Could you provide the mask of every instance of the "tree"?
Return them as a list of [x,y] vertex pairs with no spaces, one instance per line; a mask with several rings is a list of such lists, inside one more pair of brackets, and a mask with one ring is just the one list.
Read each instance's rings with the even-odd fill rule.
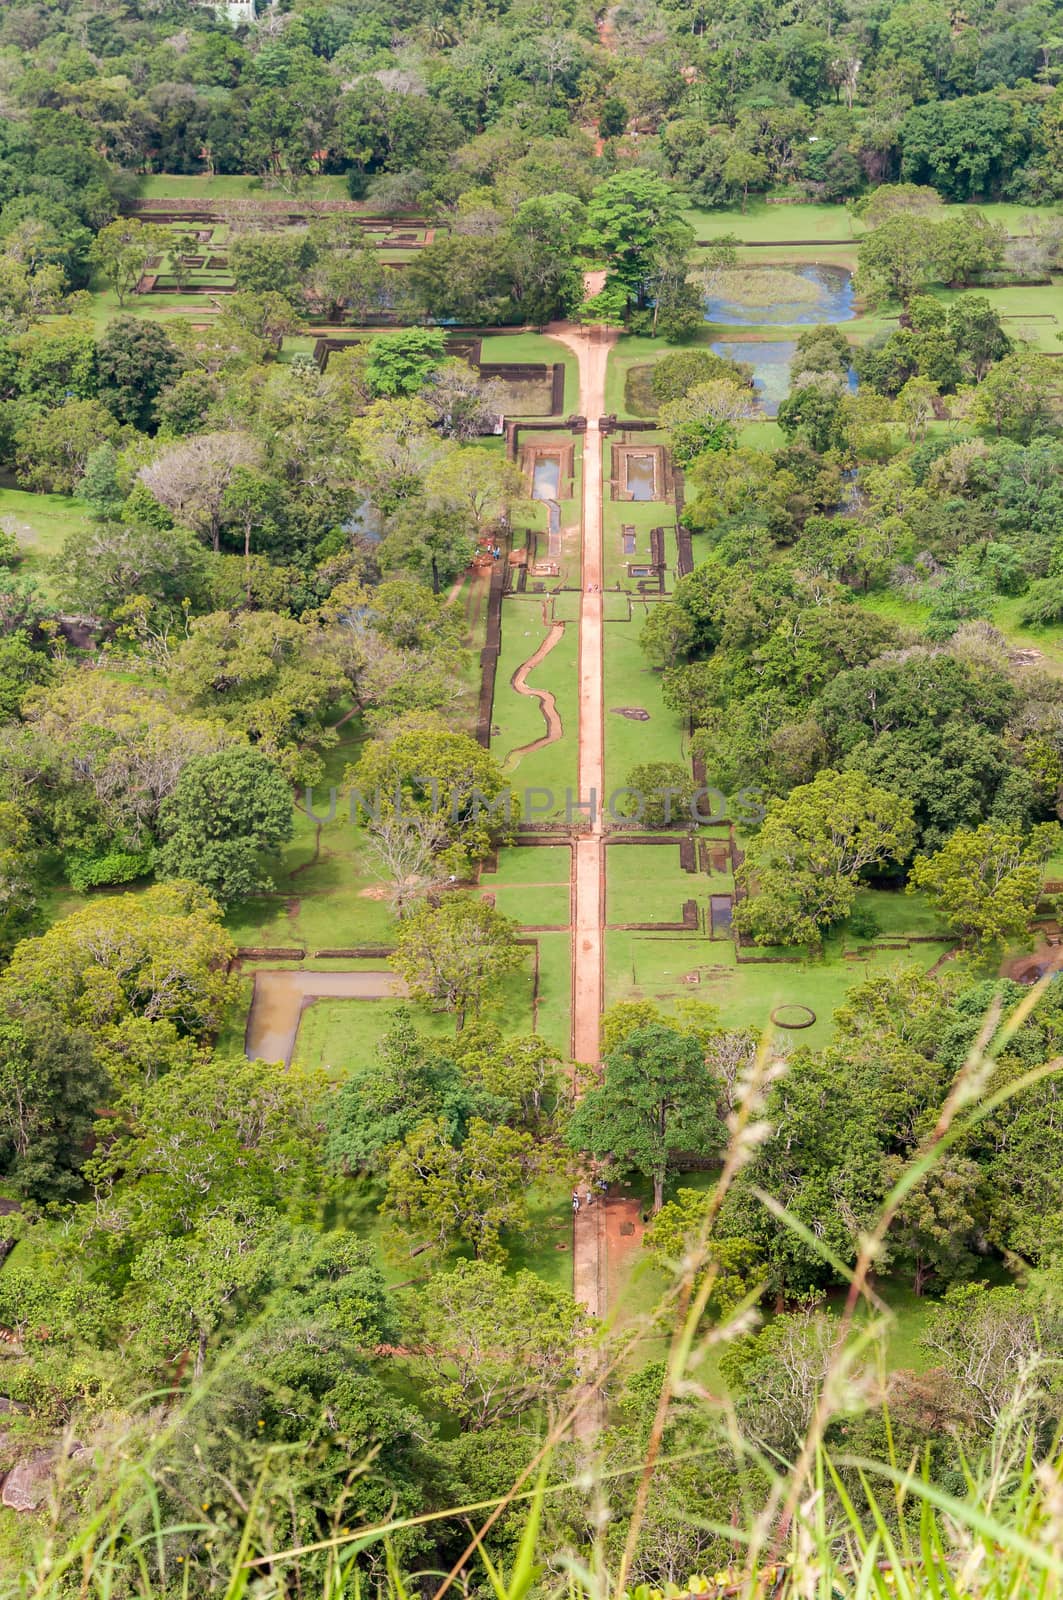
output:
[[717,1086],[706,1069],[703,1051],[696,1040],[662,1024],[650,1024],[632,1031],[605,1059],[603,1084],[588,1091],[574,1112],[566,1137],[574,1150],[587,1149],[597,1157],[612,1156],[650,1178],[653,1184],[653,1212],[662,1210],[664,1181],[674,1152],[712,1153],[722,1144],[723,1132],[716,1110]]
[[679,1188],[673,1200],[663,1206],[643,1235],[643,1247],[659,1267],[673,1274],[688,1263],[696,1262],[695,1289],[711,1274],[712,1284],[705,1310],[717,1321],[723,1321],[756,1289],[758,1282],[758,1254],[756,1246],[750,1240],[721,1238],[706,1234],[707,1217],[712,1198],[711,1192]]
[[585,221],[585,208],[581,198],[563,191],[523,196],[507,229],[506,261],[512,278],[511,295],[527,322],[540,326],[554,317],[567,315],[579,301],[582,291],[582,278],[577,261],[579,241]]
[[38,900],[40,858],[28,809],[11,800],[0,800],[0,959],[6,959],[19,940],[34,932],[39,925]]
[[16,469],[19,482],[28,488],[47,492],[73,494],[83,480],[89,458],[98,447],[106,443],[117,445],[122,441],[123,430],[103,404],[96,400],[71,400],[21,428],[16,437]]
[[64,602],[74,611],[108,620],[115,619],[137,596],[146,599],[154,609],[201,603],[205,597],[207,578],[205,553],[193,534],[184,529],[159,529],[143,523],[130,526],[113,521],[74,530],[67,538],[56,562],[59,592]]
[[[975,1251],[980,1233],[981,1191],[985,1180],[978,1162],[949,1152],[905,1196],[891,1225],[889,1239],[891,1256],[904,1263],[912,1275],[914,1293],[921,1297],[931,1277],[943,1284],[972,1272],[977,1259]],[[886,1165],[886,1181],[891,1184],[899,1178],[906,1162],[893,1157]]]
[[263,453],[259,442],[246,432],[231,430],[196,435],[188,440],[164,449],[152,463],[140,469],[138,477],[158,501],[210,542],[215,551],[219,551],[225,496],[240,469],[261,467]]
[[463,509],[456,506],[413,500],[398,509],[380,549],[382,570],[410,573],[430,584],[433,595],[439,596],[446,585],[469,566],[477,551],[477,543]]
[[686,251],[693,242],[693,231],[683,218],[679,197],[668,184],[647,169],[635,167],[616,173],[599,184],[588,203],[586,243],[601,255],[607,263],[607,291],[611,282],[624,291],[628,300],[643,305],[647,284],[663,257]]
[[411,396],[420,392],[446,358],[445,335],[442,329],[410,327],[374,337],[369,343],[364,376],[374,398],[395,398]]
[[917,215],[899,214],[889,218],[878,226],[860,242],[858,254],[858,283],[866,293],[886,299],[895,299],[904,303],[934,278],[935,223]]
[[249,466],[237,466],[221,496],[220,509],[222,515],[242,528],[246,600],[251,604],[251,557],[252,535],[269,530],[275,534],[281,514],[282,493],[279,484],[266,473]]
[[496,379],[482,380],[475,369],[466,362],[456,359],[447,359],[432,374],[421,395],[436,419],[436,426],[445,437],[466,444],[476,438],[495,433],[505,408],[504,386]]
[[42,1202],[69,1196],[78,1187],[92,1127],[108,1088],[106,1075],[93,1058],[90,1042],[84,1033],[59,1022],[46,1011],[31,1011],[24,1017],[5,1016],[0,1023],[0,1170],[20,1194]]
[[1051,401],[1052,385],[1054,381],[1051,360],[1037,353],[1021,350],[1008,355],[989,368],[975,389],[971,399],[970,415],[977,427],[1026,444],[1040,432],[1050,431],[1055,425]]
[[684,467],[706,451],[724,451],[733,448],[737,439],[735,423],[753,418],[758,412],[751,387],[725,377],[697,384],[681,398],[661,405],[660,424],[670,430],[673,453]]
[[460,1261],[450,1272],[434,1274],[417,1300],[417,1339],[427,1348],[416,1364],[434,1401],[457,1417],[462,1426],[478,1431],[556,1400],[576,1378],[576,1354],[591,1332],[586,1315],[572,1297],[526,1269],[510,1274],[494,1262]]
[[809,448],[821,455],[844,444],[846,422],[843,386],[835,374],[802,374],[790,394],[780,403],[777,414],[778,425],[789,440],[806,440]]
[[981,381],[994,363],[1000,361],[1012,351],[1012,342],[1002,327],[999,315],[984,296],[965,295],[956,299],[948,309],[947,328],[949,337],[963,354],[964,367],[976,381]]
[[673,352],[654,363],[651,372],[651,387],[654,398],[660,405],[680,400],[697,387],[721,378],[734,380],[738,370],[733,362],[709,350],[694,349]]
[[467,447],[441,456],[427,473],[426,488],[442,505],[459,508],[478,538],[490,524],[503,520],[508,513],[510,502],[523,493],[523,479],[519,469],[496,453],[482,447]]
[[18,944],[0,984],[0,1004],[18,1013],[25,1009],[46,1011],[68,1025],[91,1025],[95,1041],[103,1042],[132,1017],[154,1024],[170,1022],[183,1034],[202,1039],[217,1029],[232,989],[227,970],[235,947],[220,925],[218,906],[202,888],[188,883],[172,883],[147,889],[143,894],[98,899],[54,923],[45,934]]
[[1042,891],[1044,863],[1058,846],[1059,824],[1044,824],[1025,836],[1015,827],[991,821],[976,828],[958,828],[936,854],[917,856],[909,878],[909,890],[923,890],[950,927],[966,941],[982,945],[1026,934]]
[[555,1049],[538,1036],[504,1036],[496,1024],[479,1022],[463,1030],[456,1040],[452,1053],[466,1079],[494,1101],[496,1109],[504,1108],[505,1121],[541,1136],[557,1117],[562,1088],[561,1057]]
[[403,1008],[378,1044],[373,1061],[356,1062],[328,1109],[328,1159],[348,1171],[366,1170],[381,1175],[409,1134],[426,1121],[441,1122],[447,1142],[456,1146],[464,1142],[472,1117],[487,1114],[486,1098],[468,1085],[450,1050],[418,1033],[410,1010]]
[[467,734],[447,727],[440,716],[411,714],[392,723],[385,737],[372,741],[348,776],[369,805],[386,805],[394,809],[397,792],[401,798],[401,813],[411,811],[439,818],[449,845],[457,851],[451,871],[464,870],[465,862],[482,858],[497,840],[509,836],[512,822],[512,794],[495,757]]
[[460,1146],[449,1141],[443,1119],[428,1119],[413,1128],[391,1159],[386,1176],[386,1197],[382,1212],[415,1233],[424,1233],[440,1252],[461,1241],[471,1245],[478,1260],[499,1261],[506,1255],[499,1237],[503,1230],[518,1232],[527,1229],[526,1191],[542,1170],[546,1153],[528,1133],[504,1127],[493,1127],[474,1117]]
[[174,688],[191,704],[219,717],[276,761],[291,782],[314,782],[320,767],[319,746],[331,742],[324,718],[345,682],[314,626],[272,612],[239,610],[235,612],[214,612],[194,619],[190,634],[173,654],[169,671]]
[[97,344],[96,356],[101,389],[100,397],[120,422],[132,425],[144,432],[153,432],[156,424],[155,403],[161,393],[177,379],[183,368],[181,356],[166,331],[159,323],[136,317],[127,316],[112,319]]
[[158,857],[159,875],[201,883],[225,906],[273,886],[258,860],[261,852],[274,850],[293,835],[293,812],[290,788],[281,773],[260,751],[237,745],[192,760],[184,766],[174,791],[161,808],[159,823],[164,842]]
[[110,222],[99,231],[90,251],[91,259],[114,291],[120,306],[124,304],[129,293],[135,290],[150,263],[174,252],[174,237],[170,229],[153,224],[145,224],[132,217],[123,217]]
[[722,171],[723,180],[733,188],[741,190],[741,210],[745,212],[750,189],[761,190],[767,187],[770,179],[770,167],[766,158],[735,144],[727,155]]
[[268,1280],[274,1249],[268,1229],[254,1204],[230,1203],[200,1220],[194,1230],[175,1238],[162,1238],[149,1241],[133,1261],[130,1274],[130,1315],[136,1334],[154,1351],[161,1350],[171,1362],[190,1349],[193,1353],[193,1379],[198,1380],[204,1376],[209,1339],[224,1318],[232,1302],[242,1294],[249,1295]]
[[456,1012],[460,1030],[469,1011],[476,1016],[493,990],[497,991],[502,978],[522,965],[525,956],[516,939],[520,925],[477,898],[447,896],[438,907],[423,903],[415,907],[398,927],[394,964],[405,979],[412,993],[438,1009]]
[[640,826],[652,828],[685,827],[691,822],[690,810],[696,787],[687,767],[679,763],[649,762],[636,765],[626,775],[625,787],[633,793],[632,807],[634,816]]
[[272,290],[258,293],[243,292],[227,296],[224,303],[224,310],[215,327],[220,337],[232,330],[238,338],[248,336],[256,342],[265,361],[274,357],[280,349],[285,335],[303,332],[304,324],[298,311],[285,296]]
[[400,920],[414,901],[442,885],[449,876],[438,858],[446,843],[446,830],[441,818],[418,813],[406,816],[383,815],[367,825],[365,851],[369,861],[391,884],[390,904]]
[[734,924],[762,944],[818,944],[826,927],[847,915],[854,900],[858,875],[870,867],[905,859],[915,839],[912,802],[872,783],[861,772],[838,773],[827,768],[810,783],[795,788],[786,799],[770,803],[762,829],[753,841],[739,870],[738,881],[746,896],[735,905]]
[[118,455],[113,444],[105,442],[92,450],[86,459],[84,476],[78,486],[78,496],[87,503],[94,517],[107,522],[117,516],[125,498],[118,480]]
[[157,1239],[181,1238],[229,1207],[249,1207],[260,1213],[298,1213],[319,1202],[322,1172],[318,1155],[322,1117],[329,1092],[326,1073],[298,1065],[235,1057],[189,1048],[186,1042],[182,1057],[173,1051],[174,1065],[154,1077],[155,1060],[150,1055],[140,1076],[126,1072],[123,1094],[97,1130],[96,1147],[85,1173],[107,1211],[117,1246],[128,1258]]

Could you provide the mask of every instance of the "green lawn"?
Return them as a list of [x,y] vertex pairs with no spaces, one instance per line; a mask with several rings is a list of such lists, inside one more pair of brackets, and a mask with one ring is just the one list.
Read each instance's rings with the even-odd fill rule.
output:
[[49,570],[50,561],[59,554],[68,536],[89,526],[90,519],[85,506],[74,498],[61,495],[33,493],[9,488],[0,488],[0,519],[17,537],[21,552],[17,572],[32,579],[47,600],[54,601],[57,596],[55,575]]
[[[835,244],[859,239],[866,230],[861,221],[853,217],[846,206],[812,203],[769,204],[765,199],[750,200],[744,212],[738,207],[715,209],[691,207],[684,214],[700,241],[730,234],[742,241],[754,244],[801,242]],[[1030,216],[1058,213],[1058,207],[1039,208],[1009,203],[989,203],[976,206],[947,205],[940,214],[946,216],[978,210],[1013,234],[1028,233]]]
[[137,195],[141,199],[166,200],[206,200],[244,198],[297,202],[306,199],[349,199],[346,181],[342,175],[318,175],[303,179],[293,193],[275,185],[269,185],[256,175],[189,175],[153,174],[140,178]]
[[[921,897],[867,890],[858,897],[861,908],[875,912],[881,930],[873,942],[893,948],[872,948],[842,930],[827,941],[822,958],[807,960],[800,951],[776,952],[747,947],[739,954],[730,938],[609,931],[606,936],[606,1004],[628,999],[653,999],[668,1007],[681,995],[691,995],[718,1006],[724,1025],[762,1030],[769,1025],[772,1011],[781,1004],[802,1004],[817,1013],[815,1025],[798,1031],[779,1030],[779,1036],[800,1045],[824,1046],[831,1036],[833,1014],[851,987],[872,975],[914,965],[926,971],[952,947]],[[635,903],[634,893],[617,874],[610,851],[610,907]],[[685,874],[690,896],[704,902],[712,892],[729,892],[727,885],[714,890],[715,878]],[[915,936],[928,942],[904,944]]]
[[480,888],[495,895],[496,909],[526,925],[568,927],[571,921],[570,883],[571,851],[567,845],[515,847],[500,850],[497,870],[493,872],[481,871]]
[[[603,632],[606,790],[610,791],[624,784],[631,767],[647,761],[685,761],[685,734],[681,720],[664,706],[661,692],[662,674],[649,666],[637,640],[651,601],[632,601],[631,621],[607,620]],[[649,721],[635,720],[619,714],[621,708],[647,710]]]
[[575,356],[563,345],[547,336],[531,332],[484,336],[481,347],[481,360],[490,363],[539,363],[550,365],[560,362],[565,366],[565,388],[563,416],[571,415],[578,406],[578,365]]
[[539,701],[530,695],[517,693],[510,682],[519,667],[533,655],[551,630],[550,604],[529,596],[510,595],[502,607],[501,650],[498,661],[493,712],[492,752],[502,761],[517,790],[541,786],[552,790],[563,813],[566,789],[575,789],[578,728],[578,629],[566,622],[564,632],[541,662],[529,675],[527,687],[552,692],[564,732],[559,741],[518,757],[512,753],[546,735],[547,727]]
[[733,881],[728,873],[724,880],[684,871],[681,866],[679,841],[677,837],[655,845],[611,842],[606,846],[607,924],[681,921],[683,901],[696,897],[703,902],[710,892],[725,893],[732,891]]

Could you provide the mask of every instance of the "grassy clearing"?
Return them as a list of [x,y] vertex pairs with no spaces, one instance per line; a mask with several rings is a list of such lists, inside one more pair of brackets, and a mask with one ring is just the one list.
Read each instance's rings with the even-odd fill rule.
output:
[[[842,931],[827,941],[822,957],[810,960],[797,951],[778,952],[783,959],[763,959],[776,953],[743,948],[741,961],[733,941],[699,936],[610,932],[606,935],[606,1002],[647,997],[669,1007],[680,995],[689,994],[716,1005],[726,1026],[767,1028],[773,1010],[784,1003],[806,1005],[816,1013],[816,1024],[796,1033],[779,1030],[779,1037],[819,1049],[831,1038],[833,1014],[851,987],[876,973],[887,973],[912,965],[926,971],[952,948],[922,898],[868,890],[858,896],[861,907],[874,913],[881,927],[875,941],[895,948],[869,947]],[[715,878],[687,878],[699,900],[714,892],[729,892],[723,884],[714,889]],[[917,937],[926,941],[905,946],[904,941]]]
[[[606,789],[611,790],[623,784],[632,766],[649,761],[681,761],[685,759],[685,735],[680,719],[665,707],[661,693],[661,674],[648,665],[637,640],[650,602],[632,601],[632,621],[607,621],[603,631]],[[649,721],[637,721],[619,714],[619,708],[640,709],[649,712]]]
[[[323,999],[311,1001],[303,1011],[292,1057],[304,1065],[322,1068],[340,1082],[354,1066],[365,1061],[393,1021],[398,1010],[410,1003],[399,1000]],[[504,979],[493,1002],[484,1008],[483,1020],[496,1023],[508,1034],[533,1033],[533,964],[530,955],[524,966]],[[454,1036],[455,1017],[419,1005],[411,1007],[419,1032],[443,1040]]]
[[529,332],[484,336],[481,347],[481,358],[486,362],[563,364],[565,369],[565,389],[563,415],[567,416],[576,410],[578,403],[578,366],[575,356],[563,345],[547,336]]
[[56,576],[50,569],[50,562],[60,554],[63,545],[69,536],[88,527],[91,520],[84,505],[72,497],[54,494],[41,494],[0,487],[0,518],[18,539],[20,554],[17,569],[19,575],[30,578],[46,600],[53,602],[57,595]]
[[681,920],[683,901],[696,896],[701,900],[711,880],[714,892],[728,892],[731,885],[728,877],[727,887],[717,886],[716,880],[683,871],[680,862],[679,839],[674,837],[655,844],[631,844],[611,842],[606,847],[606,920],[608,924]]
[[[1024,625],[1019,619],[1024,600],[1022,596],[1001,597],[994,603],[989,619],[1014,649],[1037,651],[1041,658],[1036,665],[1046,671],[1063,674],[1063,626],[1053,625],[1037,628]],[[908,599],[892,591],[884,591],[858,597],[858,603],[868,610],[902,625],[923,629],[929,617],[931,606],[921,601]]]
[[[543,617],[544,605],[535,599],[512,596],[506,599],[502,613],[502,644],[498,664],[494,703],[492,749],[517,787],[550,787],[563,809],[565,788],[575,788],[578,733],[578,634],[575,627],[566,623],[564,633],[541,663],[529,674],[527,688],[553,692],[564,732],[559,741],[518,757],[512,753],[546,735],[547,725],[539,701],[528,694],[518,694],[511,681],[518,668],[533,655],[550,632],[551,622]],[[549,620],[549,605],[544,606]]]
[[571,851],[567,845],[506,848],[500,852],[496,872],[481,871],[480,888],[494,895],[497,909],[527,925],[552,925],[567,929],[571,921]]
[[[828,244],[857,240],[868,230],[844,205],[805,203],[770,204],[765,199],[750,200],[744,211],[737,207],[710,210],[691,206],[684,214],[700,241],[730,234],[749,244],[785,244],[791,241]],[[1057,207],[1036,208],[1012,203],[988,203],[974,206],[947,205],[936,216],[964,215],[976,210],[1014,235],[1029,234],[1032,218],[1057,212]]]
[[289,191],[275,185],[270,185],[257,175],[192,175],[152,174],[142,178],[138,186],[139,199],[170,200],[264,199],[296,203],[303,200],[349,199],[346,181],[342,175],[318,175],[303,179],[295,190]]
[[[353,1066],[362,1064],[373,1055],[379,1042],[407,1003],[395,1000],[365,1000],[321,998],[310,1002],[302,1013],[292,1059],[304,1066],[325,1071],[337,1082],[342,1082]],[[443,1040],[454,1036],[454,1020],[451,1016],[429,1012],[420,1007],[412,1007],[418,1032]]]

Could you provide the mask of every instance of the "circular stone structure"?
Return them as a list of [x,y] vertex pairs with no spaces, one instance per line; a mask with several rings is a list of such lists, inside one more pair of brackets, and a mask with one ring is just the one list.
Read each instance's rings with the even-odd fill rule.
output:
[[801,1004],[792,1003],[778,1006],[771,1013],[771,1022],[779,1027],[792,1030],[799,1030],[812,1026],[816,1020],[816,1013],[810,1008]]

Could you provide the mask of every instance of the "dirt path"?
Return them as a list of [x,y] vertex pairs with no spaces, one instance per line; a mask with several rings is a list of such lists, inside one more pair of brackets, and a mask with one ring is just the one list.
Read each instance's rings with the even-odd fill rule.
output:
[[582,814],[591,819],[590,831],[575,842],[576,897],[573,962],[573,1058],[588,1065],[599,1061],[599,1020],[603,991],[602,942],[603,857],[601,812],[604,780],[602,633],[603,513],[602,445],[599,422],[605,411],[605,387],[608,356],[617,334],[600,329],[582,330],[567,324],[551,324],[546,331],[575,354],[579,364],[580,413],[588,420],[583,443],[583,529],[579,656],[579,746],[578,781],[580,805],[594,808]]
[[[542,662],[564,635],[565,623],[555,622],[532,656],[518,667],[510,679],[511,686],[518,694],[537,699],[547,728],[546,734],[531,742],[512,750],[507,757],[505,765],[508,770],[523,756],[546,747],[562,738],[563,728],[553,691],[530,688],[527,684],[527,678]],[[544,622],[546,609],[544,604]]]
[[[605,389],[608,354],[618,335],[601,329],[581,329],[569,324],[551,324],[546,331],[576,355],[579,373],[579,411],[586,419],[582,472],[582,588],[579,627],[579,728],[578,789],[589,831],[576,838],[573,855],[575,895],[572,978],[572,1055],[577,1062],[597,1065],[600,1058],[599,1035],[603,988],[603,939],[604,865],[601,812],[604,786],[603,645],[603,493],[601,419],[605,412]],[[582,1205],[573,1218],[573,1294],[597,1318],[605,1314],[605,1207],[600,1203]],[[597,1441],[605,1422],[605,1403],[596,1385],[601,1358],[595,1348],[580,1352],[580,1368],[596,1393],[578,1414],[575,1436],[591,1445]]]
[[388,971],[310,971],[303,969],[258,970],[254,976],[254,990],[245,1033],[245,1055],[249,1058],[290,1063],[303,1008],[318,998],[367,999],[396,998],[407,993],[404,981]]

